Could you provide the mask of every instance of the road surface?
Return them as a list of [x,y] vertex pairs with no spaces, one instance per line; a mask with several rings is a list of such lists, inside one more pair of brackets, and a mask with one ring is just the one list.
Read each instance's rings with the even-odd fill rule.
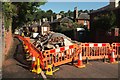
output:
[[[115,78],[118,78],[118,64],[110,64],[104,63],[101,61],[90,61],[90,64],[87,64],[85,68],[80,69],[76,67],[75,66],[70,64],[70,63],[59,66],[59,71],[56,71],[53,76],[47,76],[48,80],[49,78],[53,78],[57,80],[57,79],[64,78],[84,78],[88,79],[93,78],[107,78],[114,80],[119,80]],[[38,79],[43,77],[40,75],[34,74],[36,73],[31,73],[28,68],[27,66],[23,65],[24,64],[30,65],[25,62],[24,63],[20,62],[13,58],[15,57],[12,56],[16,56],[14,54],[18,51],[21,55],[17,56],[18,59],[23,60],[22,55],[25,55],[24,54],[23,49],[20,42],[18,41],[20,40],[14,39],[14,43],[13,52],[15,53],[11,53],[11,54],[8,59],[4,61],[2,77],[3,77],[3,79],[4,80],[4,78],[9,78],[9,79],[13,80],[13,78],[18,78],[22,79],[25,78],[25,80],[30,79],[28,78],[33,78]],[[19,46],[19,47],[17,46],[18,44]]]

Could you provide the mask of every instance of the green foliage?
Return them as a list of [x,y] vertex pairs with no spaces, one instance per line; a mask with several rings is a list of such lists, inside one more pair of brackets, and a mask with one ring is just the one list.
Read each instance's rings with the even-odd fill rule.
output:
[[116,17],[114,13],[112,12],[111,12],[107,14],[100,15],[94,18],[94,21],[92,26],[96,27],[94,28],[97,29],[102,29],[107,31],[113,27],[117,26],[116,25]]
[[3,2],[2,6],[4,18],[5,22],[4,20],[5,24],[5,27],[8,28],[9,28],[9,26],[11,23],[13,19],[12,28],[15,29],[16,27],[20,27],[24,24],[28,22],[30,22],[34,20],[35,20],[37,13],[38,12],[39,12],[38,6],[39,7],[41,5],[45,4],[45,2]]
[[[68,10],[67,12],[61,11],[58,13],[60,14],[64,17],[74,17],[74,11]],[[94,10],[78,10],[78,13],[88,13]]]
[[15,6],[13,5],[9,2],[3,2],[2,5],[3,15],[6,16],[8,17],[6,18],[10,18],[14,15],[16,15]]
[[116,25],[116,17],[114,13],[112,12],[111,11],[109,15],[110,17],[110,21],[109,19],[110,23],[110,27],[115,27]]
[[73,25],[74,29],[79,28],[83,28],[85,26],[83,24],[79,24],[76,22],[74,22]]
[[[58,26],[56,27],[55,31],[57,32],[61,32],[61,33],[65,32],[69,31],[67,32],[75,30],[77,28],[81,28],[79,27],[84,28],[85,28],[84,25],[80,24],[75,23],[77,22],[74,22],[70,23],[62,23]],[[70,25],[71,23],[71,27]]]
[[8,27],[11,26],[12,18],[11,20],[12,16],[16,15],[15,6],[10,3],[12,2],[3,2],[2,5],[2,11],[4,19],[5,30],[6,29],[10,28]]

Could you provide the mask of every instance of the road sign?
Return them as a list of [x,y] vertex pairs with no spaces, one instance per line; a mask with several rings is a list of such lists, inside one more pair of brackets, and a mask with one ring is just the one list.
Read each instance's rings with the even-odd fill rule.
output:
[[119,36],[119,28],[115,28],[115,36]]

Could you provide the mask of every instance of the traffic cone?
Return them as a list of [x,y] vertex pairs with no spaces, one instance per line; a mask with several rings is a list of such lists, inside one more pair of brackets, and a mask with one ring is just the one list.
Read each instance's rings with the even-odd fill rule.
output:
[[80,52],[78,62],[75,66],[79,68],[84,68],[85,66],[84,64],[83,66],[82,58],[82,54]]
[[35,57],[32,57],[32,72],[36,72],[36,62]]
[[111,54],[110,63],[117,63],[115,59],[115,50],[113,49]]
[[38,57],[37,59],[37,69],[36,73],[39,74],[40,74],[42,70],[41,71],[40,65],[40,61]]

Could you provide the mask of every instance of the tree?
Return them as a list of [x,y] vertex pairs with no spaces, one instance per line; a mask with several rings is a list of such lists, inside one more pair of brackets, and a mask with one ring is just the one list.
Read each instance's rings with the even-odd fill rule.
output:
[[64,11],[60,11],[60,13],[59,14],[63,16],[61,17],[65,17],[65,12]]
[[83,11],[83,10],[79,10],[78,13],[84,12]]
[[46,16],[50,22],[51,19],[52,14],[53,16],[53,11],[51,10],[47,10],[46,12]]
[[111,11],[110,13],[100,15],[94,18],[96,19],[93,21],[93,25],[91,25],[95,27],[93,28],[100,29],[107,31],[111,29],[111,28],[116,26],[116,18],[115,14]]
[[110,24],[110,28],[115,27],[116,27],[116,17],[114,13],[114,12],[111,11],[109,15],[110,19],[109,20]]
[[25,23],[30,22],[34,20],[36,20],[38,13],[36,12],[40,12],[38,8],[39,6],[45,4],[45,2],[3,2],[2,9],[3,7],[3,12],[5,25],[6,29],[9,28],[9,24],[10,26],[12,22],[12,26],[13,32],[15,28],[23,26]]
[[90,12],[87,10],[82,11],[85,13],[86,13]]
[[2,4],[2,8],[3,12],[2,10],[4,22],[5,28],[6,30],[10,30],[11,32],[11,28],[12,24],[11,25],[12,21],[12,16],[16,16],[16,9],[14,5],[13,6],[11,2],[3,2]]
[[39,20],[37,18],[38,12],[40,12],[40,10],[38,8],[39,6],[45,4],[45,2],[16,2],[18,3],[14,2],[11,4],[14,5],[16,7],[17,13],[16,12],[17,16],[12,16],[13,20],[13,24],[12,22],[13,27],[12,30],[13,28],[13,32],[16,27],[20,27],[29,22],[31,22],[35,20]]

